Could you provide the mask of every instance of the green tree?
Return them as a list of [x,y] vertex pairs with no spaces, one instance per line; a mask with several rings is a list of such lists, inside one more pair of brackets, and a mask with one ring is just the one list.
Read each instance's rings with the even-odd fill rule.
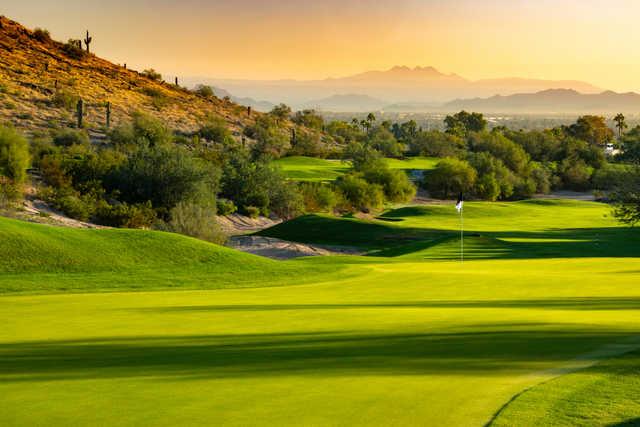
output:
[[445,158],[439,162],[433,170],[426,173],[423,184],[429,191],[432,196],[445,199],[456,196],[461,192],[468,193],[473,187],[477,178],[477,172],[468,162],[454,158]]
[[470,132],[480,132],[486,130],[487,123],[482,114],[474,112],[470,113],[463,110],[453,115],[446,116],[444,121],[445,123],[447,133],[462,136]]
[[28,143],[25,137],[12,127],[0,125],[0,175],[8,178],[15,184],[21,184],[26,180],[27,172],[30,162],[30,157]]
[[585,141],[596,146],[603,146],[612,141],[613,137],[613,131],[607,126],[605,118],[601,116],[589,115],[578,117],[577,122],[564,129],[569,135]]

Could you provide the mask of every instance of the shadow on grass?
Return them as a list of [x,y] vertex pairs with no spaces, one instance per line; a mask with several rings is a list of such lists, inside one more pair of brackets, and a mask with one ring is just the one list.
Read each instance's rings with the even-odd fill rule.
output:
[[573,297],[569,298],[539,299],[507,300],[438,300],[407,302],[373,303],[316,304],[245,304],[223,305],[204,305],[157,307],[136,309],[136,311],[165,312],[232,311],[279,311],[302,310],[342,310],[365,309],[430,309],[434,308],[461,309],[534,309],[557,310],[640,310],[640,297]]
[[[388,221],[370,221],[314,215],[307,215],[262,231],[260,235],[307,243],[355,246],[368,251],[369,255],[391,258],[414,255],[416,259],[457,259],[460,255],[459,230],[452,230],[402,227]],[[554,258],[615,257],[640,257],[640,229],[617,227],[558,229],[535,232],[511,231],[473,231],[465,234],[465,259],[509,259]],[[419,207],[405,207],[389,213],[387,218],[394,222],[400,217],[419,215],[423,209]]]
[[233,378],[302,375],[312,376],[351,375],[467,375],[471,373],[486,375],[500,375],[504,372],[529,372],[573,357],[578,354],[630,336],[630,332],[576,326],[559,328],[542,323],[525,324],[501,324],[470,327],[463,332],[394,334],[370,332],[341,332],[235,335],[178,336],[174,337],[115,337],[100,339],[21,342],[0,344],[0,376],[4,382],[88,379],[121,377],[206,378]]

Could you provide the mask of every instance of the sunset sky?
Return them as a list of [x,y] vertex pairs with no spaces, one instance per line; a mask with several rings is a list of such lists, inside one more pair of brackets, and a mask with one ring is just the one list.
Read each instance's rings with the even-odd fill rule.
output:
[[585,80],[607,89],[640,91],[640,33],[637,22],[640,11],[640,1],[634,0],[327,0],[308,2],[300,0],[80,0],[2,0],[0,13],[31,27],[45,27],[58,39],[79,38],[88,28],[94,36],[93,50],[101,56],[139,69],[153,67],[168,75],[263,79],[293,78],[308,79],[342,76],[373,69],[385,69],[394,65],[433,66],[444,72],[454,72],[471,79],[513,76]]

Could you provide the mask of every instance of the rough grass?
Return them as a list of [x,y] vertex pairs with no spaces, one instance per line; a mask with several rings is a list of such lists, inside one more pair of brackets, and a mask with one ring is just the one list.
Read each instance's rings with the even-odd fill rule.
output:
[[[484,425],[500,412],[494,422],[509,425],[585,424],[634,422],[640,415],[636,402],[638,355],[609,361],[553,380],[559,369],[576,360],[611,357],[604,349],[640,342],[640,298],[637,232],[617,225],[608,215],[608,206],[590,202],[534,201],[509,204],[470,203],[466,212],[476,252],[494,253],[463,262],[435,256],[455,244],[457,217],[453,206],[403,208],[385,213],[387,220],[363,221],[313,216],[275,229],[290,236],[302,235],[305,228],[314,239],[324,238],[345,244],[355,241],[386,256],[309,258],[280,264],[171,235],[115,230],[64,230],[9,221],[0,221],[0,247],[24,244],[40,258],[50,255],[51,259],[17,264],[7,259],[12,251],[1,252],[0,283],[11,277],[13,287],[43,286],[46,292],[76,275],[87,289],[113,289],[110,282],[141,284],[157,291],[41,295],[3,295],[0,300],[0,424],[5,425],[288,425]],[[190,287],[240,284],[251,288],[168,292],[157,289],[182,280]],[[87,252],[94,241],[94,256],[106,258],[96,273]],[[404,237],[433,239],[428,247]],[[264,287],[265,282],[307,285]],[[134,257],[127,247],[139,249],[145,256]],[[87,260],[67,267],[64,260]],[[516,251],[512,245],[530,245]]]

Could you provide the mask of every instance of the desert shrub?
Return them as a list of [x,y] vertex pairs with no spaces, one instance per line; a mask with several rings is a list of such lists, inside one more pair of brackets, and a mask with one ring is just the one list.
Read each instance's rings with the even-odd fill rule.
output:
[[25,180],[27,176],[27,172],[30,162],[30,156],[28,143],[25,137],[12,127],[0,125],[0,176],[4,176],[12,181],[16,185],[22,184]]
[[64,108],[71,111],[75,109],[80,98],[77,94],[69,90],[65,89],[57,90],[52,97],[51,102],[55,107]]
[[170,99],[167,97],[165,92],[159,88],[151,87],[145,87],[140,91],[151,98],[151,102],[154,107],[159,110],[166,106],[170,103]]
[[338,200],[336,193],[333,190],[331,186],[323,183],[305,182],[300,183],[300,190],[303,199],[306,212],[332,212],[337,204]]
[[121,164],[105,178],[105,188],[112,192],[117,191],[121,200],[131,204],[151,202],[153,207],[167,212],[181,202],[193,202],[210,198],[216,194],[219,177],[218,171],[193,158],[181,149],[168,147],[142,148],[134,152]]
[[0,209],[6,208],[14,202],[18,200],[22,197],[22,192],[18,185],[17,185],[11,180],[8,177],[0,175]]
[[109,204],[104,200],[100,202],[95,210],[94,219],[99,224],[113,227],[136,228],[148,228],[153,225],[156,219],[156,214],[149,202],[131,205],[126,203]]
[[74,145],[88,145],[90,141],[87,132],[83,130],[79,130],[66,128],[67,129],[61,129],[57,131],[53,134],[53,143],[57,146],[68,147]]
[[40,196],[52,206],[66,215],[72,218],[82,221],[88,221],[95,211],[95,200],[90,197],[84,197],[78,192],[69,187],[63,187],[52,191],[49,193],[41,193]]
[[384,160],[379,160],[367,165],[363,169],[363,177],[367,182],[381,186],[386,200],[395,203],[402,203],[411,201],[416,193],[416,188],[410,181],[406,173],[401,170],[393,170],[389,168]]
[[326,145],[322,142],[321,135],[315,132],[310,133],[304,132],[306,133],[299,133],[296,137],[292,144],[289,154],[292,155],[306,156],[324,158],[328,152]]
[[216,220],[215,207],[211,206],[182,202],[177,205],[170,212],[170,219],[166,222],[158,224],[156,228],[162,230],[181,234],[207,241],[218,244],[224,244],[226,241],[226,237]]
[[367,165],[381,158],[382,158],[381,154],[377,151],[363,143],[354,141],[348,144],[343,151],[343,160],[350,160],[354,169],[358,171],[363,169]]
[[435,130],[432,131],[420,132],[413,138],[409,141],[409,150],[412,154],[425,156],[444,157],[455,157],[461,154],[465,148],[465,143],[463,139],[458,136]]
[[46,183],[55,188],[67,187],[71,186],[71,178],[67,176],[62,164],[61,157],[51,154],[47,154],[42,157],[38,164],[42,177]]
[[40,42],[47,42],[51,40],[50,32],[46,29],[36,28],[33,33],[33,37]]
[[254,125],[245,128],[245,135],[257,140],[255,144],[252,148],[254,158],[265,156],[275,158],[279,158],[286,152],[289,147],[289,133],[285,130],[279,127],[275,118],[269,115],[262,115],[257,118]]
[[206,140],[222,144],[232,144],[234,141],[225,121],[222,118],[214,116],[209,116],[204,123],[203,123],[198,131],[198,136]]
[[111,142],[115,145],[122,148],[135,146],[144,147],[154,147],[167,145],[173,141],[173,135],[170,129],[161,121],[150,115],[140,112],[133,112],[131,122],[124,123],[118,126],[109,132],[108,136]]
[[221,191],[219,196],[233,201],[238,206],[255,206],[265,215],[271,213],[281,217],[289,217],[302,208],[303,203],[302,198],[295,184],[287,181],[280,171],[270,163],[264,160],[253,161],[251,157],[247,151],[236,147],[226,153],[222,165]]
[[79,60],[84,58],[86,53],[82,48],[82,44],[81,40],[75,39],[69,39],[67,43],[63,45],[63,52],[69,57],[73,59]]
[[432,197],[436,197],[445,199],[456,196],[461,192],[467,193],[472,189],[477,177],[477,173],[473,167],[466,161],[453,158],[445,158],[438,163],[434,169],[425,173],[423,185],[428,189]]
[[206,98],[210,98],[214,97],[214,92],[212,87],[207,85],[206,85],[201,84],[197,85],[194,92],[201,96]]
[[243,212],[244,213],[251,218],[258,218],[260,215],[261,210],[257,207],[253,206],[246,206],[242,208]]
[[237,208],[233,201],[221,198],[218,198],[216,201],[217,213],[222,216],[230,215],[236,212]]
[[269,113],[270,114],[277,118],[277,119],[283,121],[290,117],[292,111],[290,107],[283,103],[279,103],[281,104],[275,106]]
[[309,128],[318,130],[322,130],[324,125],[324,120],[322,116],[316,113],[316,111],[311,109],[305,109],[307,110],[297,111],[292,118],[293,122],[299,125],[305,126]]
[[367,141],[369,146],[383,154],[386,157],[400,157],[402,154],[402,145],[398,142],[394,136],[389,130],[382,126],[376,126],[369,132]]
[[17,114],[16,118],[20,120],[32,120],[34,117],[32,113],[28,112],[24,112]]
[[159,81],[162,80],[162,75],[154,70],[155,69],[151,68],[145,70],[140,73],[143,76],[155,81]]
[[340,192],[344,206],[340,206],[343,210],[368,212],[381,209],[384,202],[384,195],[382,186],[370,183],[365,180],[360,173],[351,173],[339,177],[335,182],[336,187]]

